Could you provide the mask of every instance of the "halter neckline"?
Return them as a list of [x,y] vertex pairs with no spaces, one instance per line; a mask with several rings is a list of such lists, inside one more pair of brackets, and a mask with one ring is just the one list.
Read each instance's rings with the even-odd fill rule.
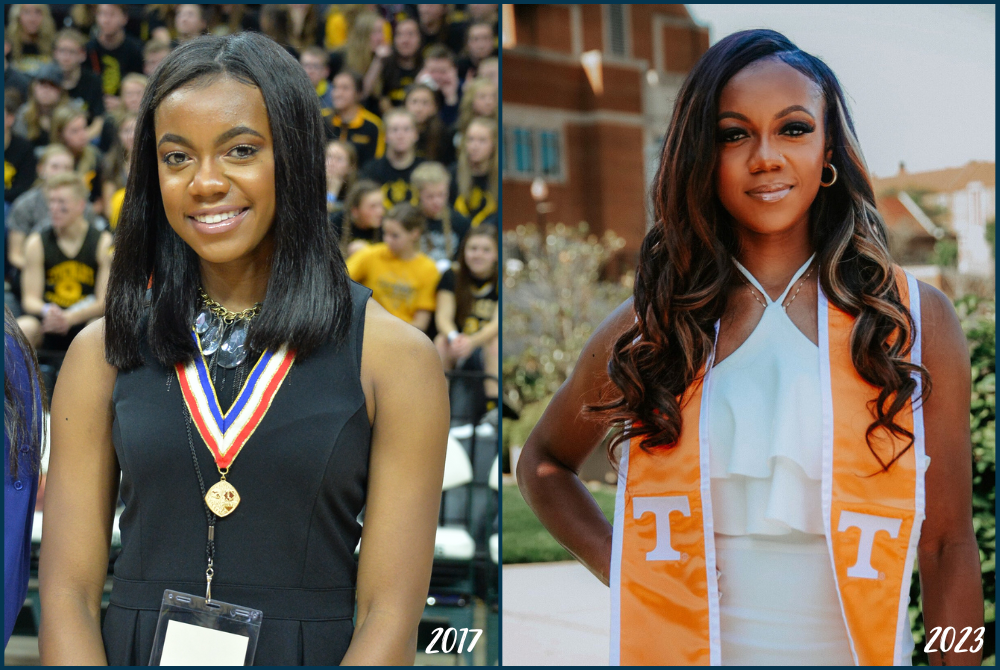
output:
[[769,308],[771,304],[782,304],[789,291],[794,284],[809,266],[815,257],[815,251],[809,258],[795,273],[780,296],[777,300],[772,300],[768,294],[754,276],[734,257],[733,260],[737,267],[763,296],[766,301]]

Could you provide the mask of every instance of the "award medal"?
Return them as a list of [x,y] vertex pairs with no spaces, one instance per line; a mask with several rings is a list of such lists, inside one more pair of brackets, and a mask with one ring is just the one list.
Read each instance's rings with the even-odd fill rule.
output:
[[[177,363],[175,367],[183,398],[198,432],[211,452],[222,479],[210,488],[205,495],[206,506],[217,516],[224,517],[233,512],[240,502],[240,495],[226,479],[229,468],[266,414],[274,397],[288,373],[296,355],[283,346],[275,352],[265,351],[251,371],[243,387],[228,412],[222,412],[205,360],[201,353],[188,363]],[[201,344],[198,333],[193,331],[192,335],[201,352]]]

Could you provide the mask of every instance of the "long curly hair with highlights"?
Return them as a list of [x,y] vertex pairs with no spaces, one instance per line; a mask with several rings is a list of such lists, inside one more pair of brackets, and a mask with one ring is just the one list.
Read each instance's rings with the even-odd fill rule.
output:
[[[721,90],[734,75],[760,59],[778,59],[807,76],[822,90],[827,143],[840,176],[830,188],[821,188],[810,210],[810,245],[816,250],[821,269],[819,281],[831,304],[856,319],[850,337],[851,360],[860,377],[878,389],[877,399],[869,404],[873,420],[866,430],[866,443],[883,473],[913,445],[913,433],[895,421],[916,387],[915,373],[922,381],[922,401],[929,395],[931,384],[926,368],[906,362],[915,329],[910,312],[900,301],[884,222],[876,210],[873,188],[841,86],[830,68],[820,59],[800,50],[782,34],[769,30],[748,30],[725,37],[702,56],[684,83],[676,100],[653,189],[655,224],[643,240],[634,285],[635,323],[616,340],[607,368],[612,383],[604,402],[587,409],[621,430],[609,444],[609,457],[614,461],[615,447],[637,437],[645,451],[673,447],[681,434],[681,396],[697,380],[713,349],[714,325],[724,314],[739,245],[734,222],[715,193],[713,175],[717,158],[717,117]],[[873,444],[873,436],[887,432],[907,445],[891,454],[880,453]]]

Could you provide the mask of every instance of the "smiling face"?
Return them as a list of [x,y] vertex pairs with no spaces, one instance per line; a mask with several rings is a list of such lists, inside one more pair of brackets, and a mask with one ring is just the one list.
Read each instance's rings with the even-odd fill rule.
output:
[[159,181],[165,213],[171,227],[206,263],[221,264],[267,257],[273,248],[271,233],[275,210],[275,168],[273,142],[267,110],[259,89],[224,76],[206,84],[203,80],[189,83],[166,96],[155,111],[154,119]]
[[472,235],[466,241],[464,257],[466,265],[473,276],[479,279],[485,279],[493,274],[498,258],[498,249],[496,240],[492,236],[482,235]]
[[715,184],[720,201],[739,226],[755,233],[768,234],[783,232],[808,223],[809,211],[819,189],[824,161],[825,147],[823,116],[824,100],[820,89],[812,80],[788,65],[772,58],[752,64],[737,74],[725,85],[720,95],[717,134],[718,157],[715,169]]

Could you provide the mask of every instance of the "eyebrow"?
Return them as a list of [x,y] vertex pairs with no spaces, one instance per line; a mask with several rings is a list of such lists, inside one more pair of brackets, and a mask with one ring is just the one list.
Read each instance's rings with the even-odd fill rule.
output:
[[[215,141],[216,145],[220,145],[240,135],[246,134],[254,136],[261,139],[266,139],[260,133],[246,126],[237,126],[226,131],[218,136]],[[188,140],[179,135],[168,133],[161,138],[156,147],[161,147],[164,143],[176,143],[188,147],[192,146]]]
[[[800,111],[805,113],[815,120],[814,116],[808,109],[801,105],[791,105],[778,112],[774,117],[774,120],[779,119],[795,111]],[[728,118],[733,118],[750,124],[750,120],[744,115],[737,112],[729,111],[719,113],[718,120],[721,120]]]

